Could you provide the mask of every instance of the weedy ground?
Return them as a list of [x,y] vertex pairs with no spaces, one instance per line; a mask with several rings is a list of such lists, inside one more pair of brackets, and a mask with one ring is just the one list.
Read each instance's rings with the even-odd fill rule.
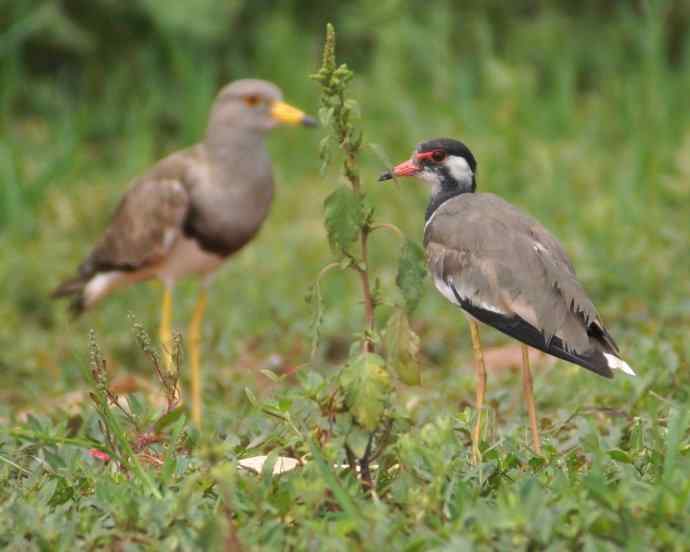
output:
[[[130,312],[155,336],[161,290],[154,283],[123,291],[80,320],[71,321],[63,305],[49,302],[49,291],[77,265],[103,227],[131,177],[165,152],[189,143],[203,131],[206,110],[219,84],[216,71],[196,67],[194,58],[178,53],[175,87],[156,71],[156,60],[143,53],[112,69],[102,94],[91,99],[73,95],[64,82],[25,80],[21,60],[3,65],[3,141],[0,145],[0,379],[0,546],[11,550],[140,549],[446,550],[485,549],[685,550],[690,542],[690,414],[690,129],[688,48],[671,64],[660,13],[620,16],[604,30],[552,13],[525,20],[507,36],[492,34],[491,18],[478,15],[466,34],[468,52],[456,46],[452,14],[442,11],[385,19],[377,28],[377,44],[350,91],[360,102],[366,141],[381,145],[391,162],[406,158],[417,140],[443,135],[464,139],[479,158],[478,187],[501,195],[535,215],[562,240],[589,292],[638,377],[608,381],[563,362],[534,361],[535,389],[544,444],[543,458],[531,454],[514,350],[509,341],[488,328],[482,335],[489,354],[489,406],[481,466],[469,464],[473,372],[468,331],[462,315],[433,291],[430,282],[411,323],[421,338],[422,384],[397,387],[390,442],[374,463],[374,493],[367,493],[351,470],[331,466],[344,463],[341,422],[325,415],[323,404],[364,317],[356,280],[345,274],[330,274],[322,283],[325,310],[319,347],[311,357],[312,308],[304,299],[330,252],[322,222],[322,203],[340,180],[336,172],[319,177],[318,132],[280,128],[270,138],[279,189],[273,211],[258,239],[228,264],[215,283],[204,331],[205,417],[199,432],[182,416],[161,417],[169,406],[140,329],[127,317]],[[293,20],[276,16],[264,25],[277,39],[263,44],[256,61],[257,72],[280,82],[290,102],[315,112],[318,91],[306,76],[316,68],[321,37],[300,35]],[[384,164],[372,148],[363,152],[360,178],[378,215],[420,241],[427,192],[416,183],[376,184]],[[385,235],[373,240],[369,255],[373,273],[393,295],[398,241]],[[191,313],[194,283],[176,289],[175,325],[183,331]],[[237,469],[238,459],[269,454],[265,469],[259,475]],[[279,476],[270,467],[277,455],[299,458],[305,465]],[[127,414],[107,404],[107,389],[125,397]],[[98,357],[88,339],[92,328],[106,368]],[[289,50],[293,65],[272,64]],[[114,460],[90,450],[100,442]]]

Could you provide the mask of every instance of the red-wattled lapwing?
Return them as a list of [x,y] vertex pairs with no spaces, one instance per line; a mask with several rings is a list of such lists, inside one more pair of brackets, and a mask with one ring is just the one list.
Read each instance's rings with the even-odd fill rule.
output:
[[160,335],[163,345],[171,344],[172,290],[176,280],[192,275],[201,276],[202,284],[187,336],[190,354],[192,419],[199,425],[201,418],[201,384],[199,362],[200,329],[207,300],[207,287],[212,275],[228,257],[237,252],[257,234],[271,207],[274,188],[271,163],[264,141],[266,133],[278,124],[315,126],[315,120],[282,101],[282,92],[274,84],[261,80],[247,79],[233,82],[221,90],[212,107],[205,137],[199,144],[167,156],[134,181],[119,205],[105,233],[79,268],[77,276],[61,284],[53,293],[54,297],[73,296],[72,311],[78,315],[117,288],[156,277],[164,283]]
[[522,342],[522,376],[535,453],[540,453],[540,440],[537,426],[527,345],[610,378],[617,369],[634,376],[629,365],[621,359],[618,347],[600,319],[594,306],[576,277],[573,266],[559,243],[539,222],[494,194],[475,193],[477,162],[467,146],[458,141],[444,138],[420,143],[411,158],[380,176],[381,181],[404,176],[415,176],[431,185],[431,198],[427,208],[424,239],[428,266],[436,287],[443,296],[468,314],[478,383],[476,394],[477,419],[473,434],[473,460],[478,461],[481,411],[484,402],[486,375],[477,322],[483,322]]

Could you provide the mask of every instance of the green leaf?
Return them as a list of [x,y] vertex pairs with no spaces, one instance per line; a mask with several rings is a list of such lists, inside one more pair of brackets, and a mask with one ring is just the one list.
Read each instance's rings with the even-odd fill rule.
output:
[[633,460],[627,452],[620,449],[612,449],[607,452],[612,459],[622,463],[633,464]]
[[165,484],[169,483],[171,479],[174,474],[177,463],[177,456],[173,454],[169,454],[165,460],[160,472],[160,478],[164,485]]
[[338,252],[345,252],[357,238],[363,221],[363,212],[361,198],[347,187],[341,186],[328,196],[324,202],[325,224],[331,248]]
[[406,312],[400,307],[393,312],[388,321],[385,333],[385,338],[388,366],[395,369],[401,381],[409,385],[419,385],[421,381],[420,368],[418,357],[420,339],[410,327]]
[[353,99],[349,98],[344,101],[344,106],[350,113],[353,117],[357,118],[361,118],[361,109],[359,103]]
[[63,477],[59,477],[57,480],[54,492],[48,502],[49,506],[54,507],[61,505],[74,497],[74,490]]
[[359,424],[369,431],[373,431],[377,426],[386,406],[388,397],[392,388],[389,375],[385,368],[384,361],[379,355],[368,353],[363,353],[347,364],[340,375],[340,384],[344,392],[346,405]]
[[157,433],[161,431],[170,425],[176,422],[184,413],[185,407],[181,405],[174,409],[168,412],[164,415],[156,422],[154,427]]
[[424,251],[420,245],[411,240],[406,240],[403,244],[399,260],[398,271],[396,282],[403,296],[408,313],[413,312],[417,306],[423,294],[423,282],[426,275],[426,268]]
[[672,482],[672,477],[677,466],[681,440],[687,429],[687,410],[673,408],[670,413],[669,418],[668,428],[666,436],[666,452],[663,465],[663,481],[670,485]]
[[135,418],[139,418],[144,416],[145,412],[144,405],[140,397],[137,393],[128,394],[126,398],[130,411]]
[[[330,107],[321,107],[318,111],[319,120],[323,128],[328,128],[332,121],[335,112],[334,108]],[[320,143],[320,150],[322,151],[329,146],[329,143],[332,137],[328,135],[322,139]]]
[[[330,144],[331,140],[331,136],[325,136],[321,141],[319,147],[319,157],[322,162],[320,170],[321,176],[325,176],[332,157],[331,149]],[[325,127],[325,123],[323,123]]]
[[310,451],[325,483],[344,512],[351,518],[355,520],[360,520],[361,516],[360,509],[357,507],[352,498],[341,484],[321,452],[319,445],[313,439],[309,439],[309,445]]

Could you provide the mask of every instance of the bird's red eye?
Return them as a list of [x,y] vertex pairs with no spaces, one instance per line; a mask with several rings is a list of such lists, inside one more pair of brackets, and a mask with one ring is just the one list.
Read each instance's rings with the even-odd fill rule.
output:
[[441,162],[446,159],[446,155],[445,151],[441,150],[435,150],[434,152],[433,150],[431,157],[434,162]]
[[249,95],[244,97],[244,101],[247,106],[251,107],[255,107],[260,103],[261,99],[258,95]]

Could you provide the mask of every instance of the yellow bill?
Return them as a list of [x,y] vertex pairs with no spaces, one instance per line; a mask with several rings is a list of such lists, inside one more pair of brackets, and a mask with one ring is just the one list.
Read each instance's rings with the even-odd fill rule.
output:
[[282,123],[290,125],[317,126],[317,123],[315,119],[307,115],[302,111],[282,101],[275,101],[271,107],[271,114],[274,119]]

